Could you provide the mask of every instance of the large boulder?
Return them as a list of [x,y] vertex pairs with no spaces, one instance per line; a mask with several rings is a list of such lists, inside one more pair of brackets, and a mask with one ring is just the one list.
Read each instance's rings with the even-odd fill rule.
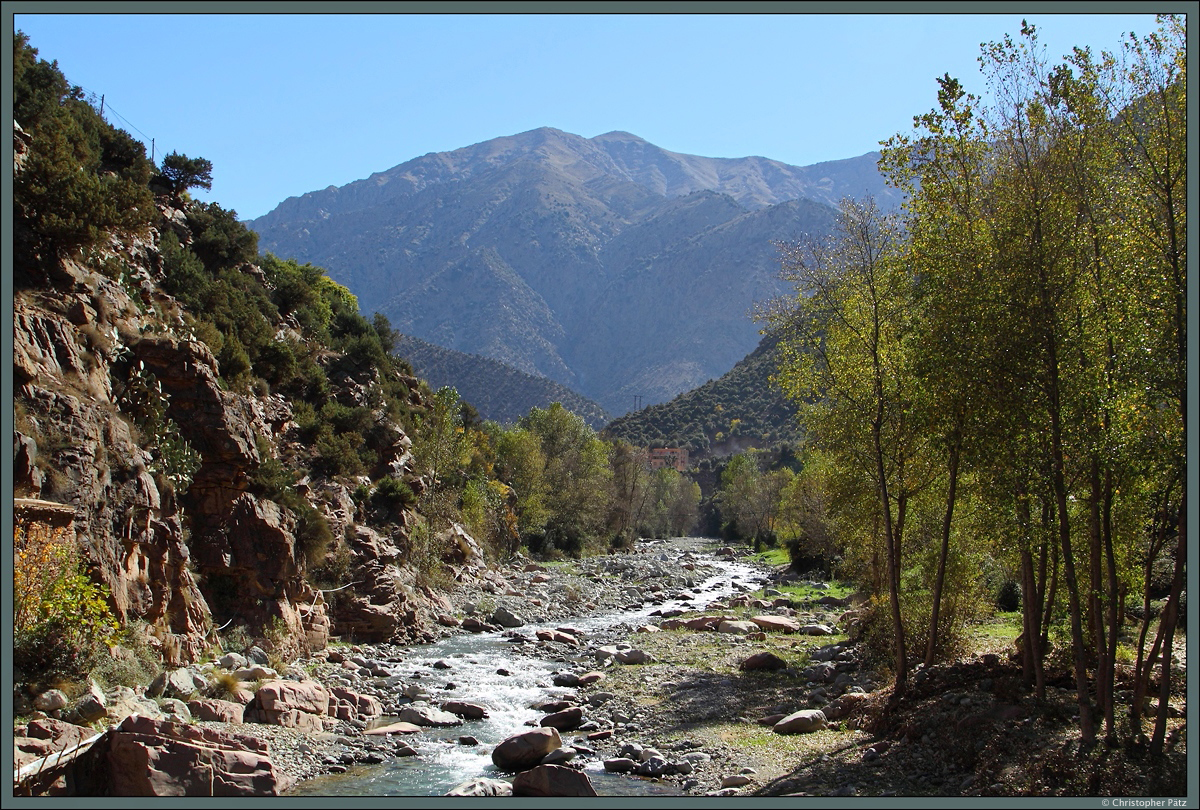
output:
[[246,797],[279,796],[289,785],[290,780],[273,766],[266,743],[253,737],[226,733],[213,729],[131,715],[111,732],[107,754],[111,794],[118,796],[169,796]]
[[426,727],[448,727],[461,725],[463,721],[460,717],[447,711],[443,711],[427,704],[417,702],[403,707],[396,715],[399,720]]
[[330,688],[330,700],[328,710],[329,715],[346,721],[355,720],[363,720],[377,717],[383,714],[383,706],[379,699],[373,696],[361,694],[344,687],[337,686]]
[[651,655],[642,650],[637,649],[618,651],[614,657],[617,661],[623,664],[633,665],[650,663],[653,659]]
[[492,756],[493,764],[502,771],[515,772],[537,766],[545,756],[563,744],[558,730],[552,727],[543,727],[514,735],[504,740],[493,749]]
[[244,706],[235,702],[216,699],[190,700],[187,706],[195,720],[231,723],[242,723],[244,719]]
[[245,720],[316,732],[324,731],[323,717],[327,714],[329,706],[329,694],[320,683],[313,681],[300,682],[296,681],[279,680],[269,682],[258,689],[255,696],[255,708],[246,711]]
[[793,713],[785,717],[774,725],[772,729],[776,734],[787,735],[816,732],[826,726],[826,717],[821,710],[811,709],[805,709]]
[[583,711],[581,707],[575,706],[544,716],[540,721],[540,726],[556,728],[560,731],[570,731],[578,728],[583,722]]
[[526,623],[523,618],[504,607],[498,607],[492,614],[490,618],[490,622],[497,625],[508,628],[513,628],[522,626]]
[[486,707],[478,704],[462,701],[445,701],[440,704],[440,708],[444,711],[458,716],[468,720],[477,720],[489,718],[489,714]]
[[787,662],[783,659],[771,652],[763,651],[752,655],[740,663],[739,668],[744,671],[765,670],[779,670],[787,668]]
[[759,627],[768,632],[798,633],[802,626],[795,620],[785,616],[769,615],[760,615],[751,617],[751,621]]
[[718,632],[724,633],[745,635],[756,631],[758,627],[755,623],[747,621],[736,620],[732,621],[727,620],[720,622],[717,628]]
[[593,797],[598,795],[586,774],[566,767],[555,765],[541,765],[517,774],[512,782],[513,796],[556,797]]
[[324,715],[328,712],[329,694],[323,685],[315,681],[303,681],[275,680],[262,685],[256,692],[256,699],[261,709],[268,711],[280,711],[290,709],[295,709],[317,715]]

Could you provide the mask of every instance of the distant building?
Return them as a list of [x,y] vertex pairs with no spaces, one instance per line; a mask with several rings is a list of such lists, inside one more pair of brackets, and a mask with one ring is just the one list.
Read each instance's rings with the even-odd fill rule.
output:
[[680,472],[687,470],[689,454],[687,450],[682,448],[657,448],[648,450],[648,457],[650,468],[654,470],[669,466]]

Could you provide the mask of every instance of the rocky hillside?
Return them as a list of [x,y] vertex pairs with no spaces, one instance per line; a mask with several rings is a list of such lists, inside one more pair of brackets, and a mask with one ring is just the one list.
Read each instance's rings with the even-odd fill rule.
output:
[[545,408],[555,402],[562,403],[567,409],[583,418],[587,424],[598,430],[609,420],[607,413],[596,403],[547,378],[524,373],[496,360],[447,349],[405,334],[397,339],[395,352],[412,366],[415,372],[435,389],[447,386],[455,388],[463,399],[474,407],[482,419],[511,424],[526,416],[532,408]]
[[[215,640],[218,629],[264,640],[280,654],[323,648],[331,634],[400,642],[427,639],[430,618],[445,605],[429,582],[481,563],[479,546],[456,525],[441,534],[422,524],[422,541],[414,546],[417,498],[429,486],[412,453],[414,430],[432,406],[428,386],[387,353],[395,336],[384,321],[363,319],[352,295],[314,268],[259,255],[255,236],[218,205],[190,201],[186,189],[206,183],[211,164],[174,155],[157,170],[129,135],[108,125],[18,34],[14,134],[14,489],[17,499],[18,580],[44,589],[37,559],[79,559],[88,580],[104,585],[103,599],[125,633],[138,629],[169,664],[197,660]],[[60,606],[43,590],[20,629],[18,669],[58,666]]]
[[426,155],[354,183],[292,198],[250,224],[271,252],[320,265],[359,297],[365,311],[380,310],[403,332],[438,345],[503,361],[525,372],[545,376],[582,393],[616,415],[626,412],[636,400],[659,403],[723,373],[755,347],[759,337],[747,314],[756,303],[780,293],[775,241],[825,233],[833,219],[830,205],[844,196],[876,195],[885,205],[897,203],[875,168],[876,155],[798,168],[762,158],[716,159],[672,153],[625,132],[587,139],[547,127],[449,152]]

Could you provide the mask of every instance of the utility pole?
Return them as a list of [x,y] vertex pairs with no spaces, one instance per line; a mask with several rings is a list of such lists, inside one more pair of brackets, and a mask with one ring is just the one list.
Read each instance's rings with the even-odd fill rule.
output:
[[105,96],[106,95],[102,94],[99,114],[103,119],[104,112],[105,100]]
[[642,406],[643,396],[641,395],[634,395],[634,406],[633,410],[636,411],[641,410]]

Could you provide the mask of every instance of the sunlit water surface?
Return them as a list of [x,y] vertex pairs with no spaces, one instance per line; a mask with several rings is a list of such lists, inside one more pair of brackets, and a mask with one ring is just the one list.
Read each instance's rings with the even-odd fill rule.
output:
[[[404,738],[418,752],[418,756],[393,759],[378,765],[356,765],[345,773],[314,778],[301,783],[287,795],[392,796],[441,796],[457,785],[477,777],[502,778],[509,775],[496,771],[489,754],[505,738],[529,729],[525,721],[540,719],[545,713],[529,707],[574,690],[550,685],[553,673],[563,664],[512,653],[512,644],[498,633],[453,636],[430,645],[410,648],[404,661],[391,669],[408,682],[417,674],[434,699],[457,699],[487,705],[489,718],[446,729],[428,729]],[[748,565],[702,558],[703,562],[721,567],[721,572],[696,585],[687,608],[695,610],[735,593],[760,577],[757,572]],[[601,796],[646,795],[681,795],[673,784],[604,772],[600,761],[592,761],[584,770]],[[678,608],[684,603],[671,599],[659,605],[648,604],[636,609],[561,621],[585,633],[595,633],[618,624],[642,624],[654,611]],[[479,746],[463,746],[456,742],[462,734],[477,738]],[[440,659],[452,664],[450,670],[434,670],[431,665]],[[498,668],[510,671],[509,677],[497,674]],[[443,689],[448,682],[456,685],[452,691]],[[566,734],[563,742],[567,745],[574,735]]]

